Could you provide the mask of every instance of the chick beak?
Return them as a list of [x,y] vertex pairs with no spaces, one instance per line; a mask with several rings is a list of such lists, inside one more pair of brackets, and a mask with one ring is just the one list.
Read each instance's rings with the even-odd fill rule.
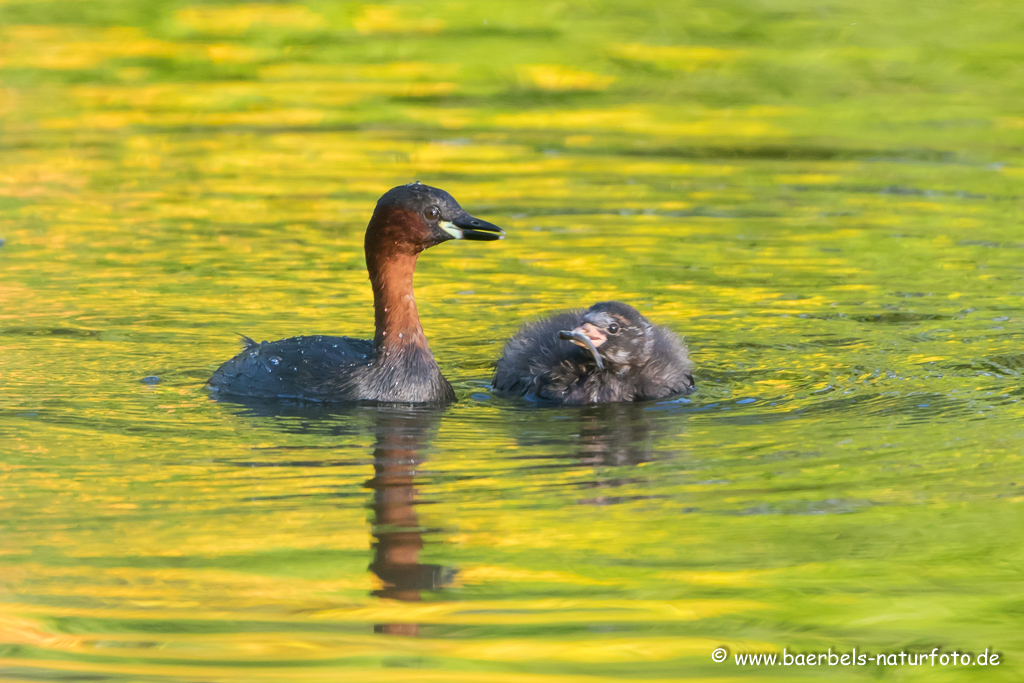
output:
[[503,239],[505,234],[501,228],[493,224],[476,218],[465,212],[449,220],[441,220],[438,226],[453,238],[480,241],[489,241]]
[[607,340],[606,335],[600,331],[597,327],[590,323],[585,324],[570,331],[560,331],[558,335],[560,339],[567,340],[581,347],[589,350],[599,370],[604,370],[604,365],[597,348]]

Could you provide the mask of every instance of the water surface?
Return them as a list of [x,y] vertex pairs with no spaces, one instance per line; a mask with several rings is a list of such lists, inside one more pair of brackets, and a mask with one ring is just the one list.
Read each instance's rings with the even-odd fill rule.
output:
[[[0,678],[15,681],[450,681],[510,683],[772,679],[1018,680],[1024,668],[1024,461],[1024,81],[1019,4],[833,2],[720,3],[294,4],[2,0],[0,21]],[[371,297],[362,260],[362,233],[377,196],[415,178],[450,190],[469,211],[508,230],[504,243],[448,243],[423,255],[415,285],[429,342],[461,400],[446,410],[241,405],[211,401],[202,383],[239,345],[239,332],[261,339],[316,333],[372,335]],[[687,399],[647,405],[541,409],[493,397],[487,386],[502,339],[540,312],[620,298],[688,339],[700,391]],[[890,667],[743,668],[710,660],[719,645],[733,652],[998,650],[1003,664],[990,669]]]

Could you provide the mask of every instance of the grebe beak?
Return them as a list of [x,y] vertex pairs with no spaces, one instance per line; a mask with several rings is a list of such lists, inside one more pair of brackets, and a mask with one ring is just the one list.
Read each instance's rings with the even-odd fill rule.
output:
[[489,241],[503,239],[505,234],[501,228],[488,222],[475,218],[466,212],[450,221],[441,220],[438,225],[453,238],[480,241]]
[[596,364],[598,370],[604,370],[604,365],[595,345],[589,336],[583,332],[582,328],[577,328],[570,331],[563,330],[558,333],[559,338],[563,340],[567,340],[589,350]]

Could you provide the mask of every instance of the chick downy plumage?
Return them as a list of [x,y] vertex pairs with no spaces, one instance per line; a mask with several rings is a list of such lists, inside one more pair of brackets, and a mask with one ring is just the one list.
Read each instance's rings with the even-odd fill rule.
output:
[[693,366],[682,340],[672,332],[650,322],[633,307],[620,302],[600,302],[586,310],[579,309],[555,313],[543,319],[528,324],[507,341],[497,365],[493,386],[499,393],[561,404],[578,404],[657,400],[690,393],[695,387],[692,374]]

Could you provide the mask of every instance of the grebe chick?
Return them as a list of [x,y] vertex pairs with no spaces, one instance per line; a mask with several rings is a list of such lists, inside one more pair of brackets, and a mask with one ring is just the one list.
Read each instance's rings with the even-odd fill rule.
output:
[[633,307],[620,302],[600,302],[585,310],[562,311],[527,325],[505,343],[501,359],[497,363],[493,386],[500,393],[569,405],[652,400],[687,394],[695,388],[692,373],[693,365],[681,340],[673,333],[651,323]]
[[272,342],[257,343],[244,336],[246,349],[217,369],[207,386],[219,395],[327,402],[373,401],[379,402],[445,404],[455,400],[454,390],[443,376],[429,348],[417,313],[413,290],[413,275],[418,255],[423,250],[452,239],[499,240],[505,235],[501,228],[471,216],[446,191],[416,183],[392,188],[380,198],[366,229],[364,247],[374,300],[375,338],[369,340],[330,336],[295,337]]

